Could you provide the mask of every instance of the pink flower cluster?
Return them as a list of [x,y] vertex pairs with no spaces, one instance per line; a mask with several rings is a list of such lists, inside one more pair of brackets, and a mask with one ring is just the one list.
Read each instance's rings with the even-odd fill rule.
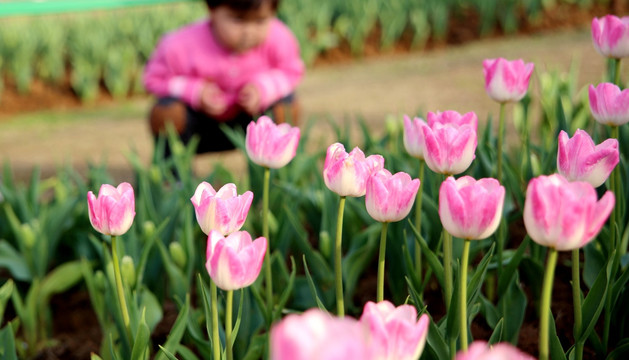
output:
[[271,360],[335,360],[354,359],[369,360],[373,359],[396,360],[415,360],[420,356],[424,348],[428,332],[429,320],[428,315],[424,314],[418,320],[415,307],[408,305],[395,306],[386,300],[378,303],[368,302],[365,306],[360,320],[347,317],[339,318],[317,309],[311,309],[300,315],[289,315],[272,327],[271,334]]

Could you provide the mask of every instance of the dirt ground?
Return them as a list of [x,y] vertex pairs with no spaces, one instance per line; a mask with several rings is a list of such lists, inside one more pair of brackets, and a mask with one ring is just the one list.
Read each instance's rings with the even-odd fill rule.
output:
[[[461,112],[475,111],[481,120],[497,112],[498,106],[485,95],[482,62],[486,58],[503,57],[509,59],[521,58],[528,62],[534,62],[538,73],[553,70],[568,72],[571,62],[577,61],[580,71],[579,86],[600,82],[605,63],[603,58],[594,51],[588,26],[580,29],[480,41],[447,48],[400,55],[383,55],[345,63],[319,66],[309,69],[297,92],[302,106],[302,124],[308,121],[316,121],[313,148],[323,148],[335,141],[325,120],[328,115],[337,121],[351,121],[354,126],[357,114],[363,116],[375,133],[382,133],[387,115],[417,114],[417,112],[455,110]],[[81,109],[53,110],[0,118],[0,161],[9,162],[17,178],[26,179],[34,167],[39,166],[45,176],[52,174],[60,165],[69,164],[82,172],[88,163],[106,163],[116,180],[133,180],[126,156],[134,150],[148,164],[153,146],[144,117],[151,102],[150,98],[88,106]],[[217,161],[238,172],[244,169],[244,155],[236,151],[199,156],[195,161],[195,170],[200,176],[208,172]],[[535,74],[531,86],[532,95],[537,97],[537,79]]]

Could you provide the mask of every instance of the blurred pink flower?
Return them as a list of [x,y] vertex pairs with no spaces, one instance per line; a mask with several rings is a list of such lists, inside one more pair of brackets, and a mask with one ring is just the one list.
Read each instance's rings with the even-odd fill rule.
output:
[[619,126],[629,122],[629,89],[622,90],[614,84],[610,83],[602,83],[595,87],[592,85],[589,86],[589,97],[591,112],[597,122],[611,126]]
[[95,230],[103,234],[116,236],[125,234],[132,225],[135,214],[135,201],[133,188],[129,183],[124,182],[115,187],[108,184],[102,184],[97,198],[92,191],[88,191],[87,198],[90,221]]
[[534,357],[521,351],[509,343],[500,343],[493,345],[489,345],[484,341],[476,341],[471,344],[466,352],[461,351],[456,355],[455,360],[534,360]]
[[206,268],[212,280],[215,282],[216,286],[224,290],[237,290],[251,285],[257,278],[260,272],[267,247],[267,238],[260,237],[253,241],[249,233],[245,231],[241,231],[235,232],[225,237],[217,231],[211,230],[208,237],[206,255]]
[[366,196],[365,198],[367,211],[372,218],[381,222],[393,222],[402,220],[408,215],[413,205],[420,183],[419,179],[412,179],[407,173],[401,172],[392,175],[388,170],[384,169],[372,174],[367,181]]
[[271,360],[344,360],[351,359],[372,360],[376,359],[372,353],[368,330],[353,318],[347,317],[341,318],[332,316],[318,309],[311,309],[300,315],[295,314],[289,315],[272,327],[270,336]]
[[607,15],[600,18],[593,18],[591,26],[592,38],[595,49],[602,55],[609,58],[623,58],[629,56],[629,17],[624,17],[620,18],[614,15]]
[[614,194],[608,190],[601,199],[597,200],[597,194],[593,186],[586,182],[570,182],[558,173],[548,176],[540,176],[531,180],[527,188],[523,215],[525,226],[530,237],[537,243],[560,251],[571,250],[583,247],[597,235],[612,211],[615,201]]
[[526,94],[528,89],[530,77],[534,68],[534,63],[526,63],[521,59],[510,61],[503,58],[487,59],[483,61],[483,70],[485,78],[485,88],[490,98],[499,103],[520,101]]
[[424,155],[427,166],[434,172],[449,175],[455,175],[463,172],[468,168],[475,157],[475,152],[477,144],[477,135],[476,130],[471,124],[465,124],[458,126],[453,123],[442,123],[436,121],[430,125],[421,124],[421,130],[425,140]]
[[427,112],[427,122],[428,126],[432,127],[436,122],[440,123],[444,125],[449,124],[454,125],[458,127],[465,125],[470,125],[474,131],[477,131],[478,126],[478,122],[477,115],[473,112],[468,112],[464,114],[461,114],[455,111],[450,110],[442,112]]
[[596,145],[587,132],[579,129],[578,128],[573,137],[569,138],[567,133],[562,130],[559,135],[558,140],[558,149],[557,164],[558,172],[570,181],[584,181],[590,183],[593,187],[597,187],[603,184],[619,161],[618,139],[607,139],[603,143]]
[[372,155],[366,158],[363,152],[356,146],[348,155],[343,145],[339,143],[335,143],[328,147],[324,165],[323,176],[326,186],[332,191],[341,196],[359,197],[365,195],[367,179],[372,173],[383,169],[384,165],[384,158],[380,155]]
[[297,127],[293,127],[286,123],[276,124],[267,116],[262,116],[255,122],[252,121],[247,127],[246,136],[246,150],[249,157],[253,162],[261,166],[275,169],[283,167],[295,157],[300,137],[300,129]]
[[211,230],[215,230],[224,235],[230,234],[238,230],[243,226],[253,199],[253,192],[247,191],[241,195],[238,195],[236,185],[232,183],[226,184],[217,191],[208,183],[205,181],[199,184],[191,200],[195,210],[196,218],[203,232],[208,236]]
[[421,131],[421,124],[427,124],[424,120],[418,117],[413,118],[412,121],[409,116],[404,115],[404,134],[403,139],[405,148],[408,153],[415,158],[424,159],[424,139],[423,135]]
[[454,236],[469,240],[479,240],[487,238],[496,231],[501,219],[505,195],[505,189],[496,179],[488,178],[477,180],[469,176],[463,176],[456,180],[452,177],[448,177],[441,185],[439,193],[439,215],[444,228]]
[[378,303],[368,302],[365,306],[360,321],[370,330],[370,338],[373,345],[373,352],[377,359],[386,360],[417,360],[423,351],[425,345],[428,332],[429,320],[428,315],[423,314],[418,321],[416,307],[409,305],[401,305],[396,307],[387,300]]

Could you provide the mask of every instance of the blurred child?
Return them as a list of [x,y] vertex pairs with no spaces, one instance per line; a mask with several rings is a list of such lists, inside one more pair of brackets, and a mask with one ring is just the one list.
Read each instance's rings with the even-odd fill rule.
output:
[[[297,121],[297,113],[293,93],[304,72],[304,66],[299,53],[299,46],[292,32],[275,16],[279,0],[206,0],[210,13],[210,18],[187,25],[164,36],[154,51],[145,68],[144,83],[147,90],[159,97],[149,116],[151,131],[156,138],[166,130],[166,123],[171,123],[185,144],[197,133],[201,139],[196,153],[219,151],[235,148],[219,127],[223,123],[233,128],[245,128],[250,121],[269,110],[276,122],[283,122],[285,118]],[[166,149],[166,158],[171,152]]]

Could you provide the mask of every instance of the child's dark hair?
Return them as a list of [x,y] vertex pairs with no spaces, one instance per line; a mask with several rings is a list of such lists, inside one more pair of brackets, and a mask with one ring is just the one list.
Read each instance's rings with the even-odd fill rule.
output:
[[233,10],[241,12],[245,12],[257,9],[265,2],[269,3],[274,11],[278,9],[279,0],[205,0],[209,8],[212,9],[216,8],[220,6],[226,6]]

